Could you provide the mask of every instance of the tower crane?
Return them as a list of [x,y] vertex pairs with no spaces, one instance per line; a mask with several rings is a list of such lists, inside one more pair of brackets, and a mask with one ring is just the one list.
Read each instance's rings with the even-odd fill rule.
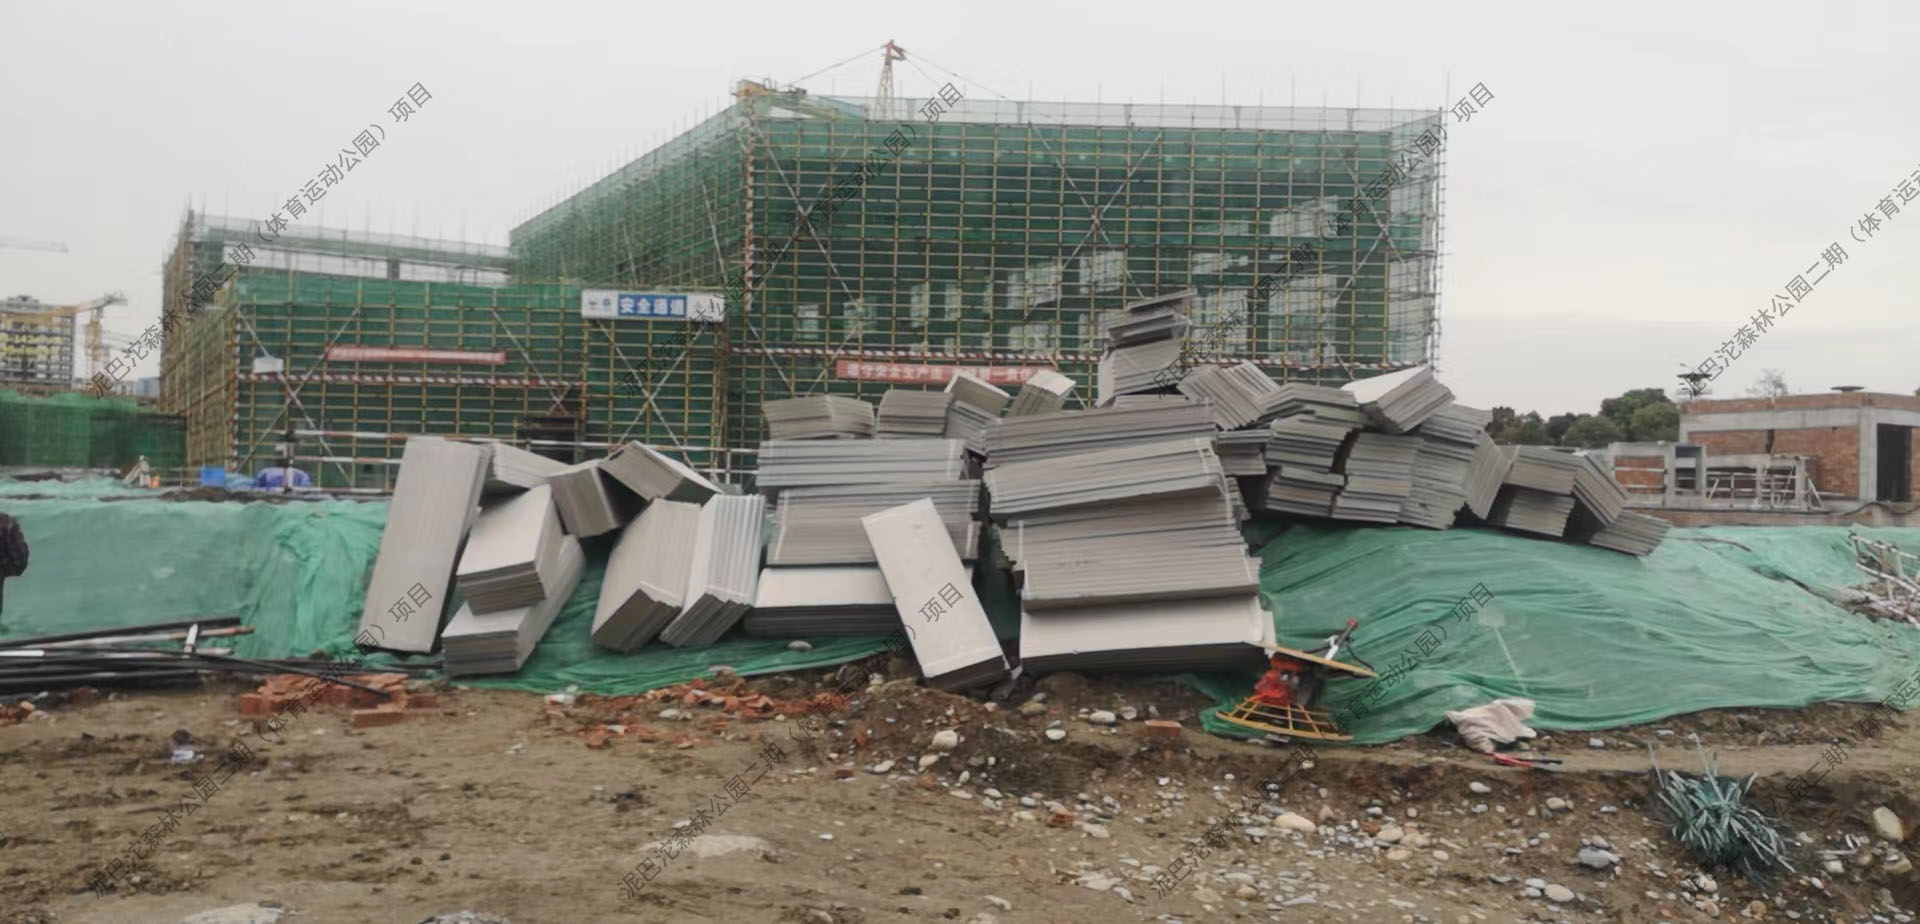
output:
[[904,61],[906,57],[905,50],[890,39],[882,46],[883,62],[876,95],[877,106],[881,119],[894,119],[892,111],[894,95],[894,81],[893,62]]
[[5,237],[0,237],[0,248],[46,251],[64,253],[69,250],[63,242],[31,240]]

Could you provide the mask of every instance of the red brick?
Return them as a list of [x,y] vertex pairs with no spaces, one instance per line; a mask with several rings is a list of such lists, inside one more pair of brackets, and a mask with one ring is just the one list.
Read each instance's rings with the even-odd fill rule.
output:
[[396,724],[405,720],[406,716],[403,710],[395,708],[374,708],[372,709],[356,709],[352,714],[352,725],[357,728],[369,728]]
[[405,695],[404,709],[429,709],[438,708],[441,704],[438,694],[431,692],[416,692]]
[[271,716],[274,712],[273,705],[270,697],[260,693],[247,693],[240,696],[238,705],[242,714],[248,716]]
[[1178,721],[1153,719],[1145,722],[1142,728],[1142,734],[1148,737],[1165,738],[1177,738],[1182,736],[1183,728]]

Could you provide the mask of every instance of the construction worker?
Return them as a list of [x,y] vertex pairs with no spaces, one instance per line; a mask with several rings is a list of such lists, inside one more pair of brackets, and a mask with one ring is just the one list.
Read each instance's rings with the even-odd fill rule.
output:
[[3,611],[4,597],[4,585],[6,578],[18,576],[24,573],[28,564],[28,547],[21,527],[16,519],[0,512],[0,611]]

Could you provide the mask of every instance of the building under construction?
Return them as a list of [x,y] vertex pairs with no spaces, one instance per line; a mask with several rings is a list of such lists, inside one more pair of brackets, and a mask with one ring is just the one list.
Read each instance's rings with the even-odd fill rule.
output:
[[75,319],[72,313],[60,313],[57,306],[44,304],[28,296],[19,296],[0,300],[0,385],[41,389],[67,389],[74,383]]
[[[1089,384],[1099,349],[1099,315],[1145,296],[1195,288],[1194,325],[1220,330],[1218,360],[1252,359],[1278,377],[1330,382],[1434,360],[1444,164],[1437,148],[1408,158],[1423,133],[1442,134],[1439,111],[948,100],[929,118],[918,101],[825,97],[747,84],[729,108],[513,229],[508,250],[389,236],[310,231],[263,247],[248,222],[189,215],[166,267],[168,308],[186,307],[193,278],[218,266],[227,247],[245,241],[257,256],[164,349],[164,406],[187,417],[190,462],[250,471],[290,453],[325,488],[386,489],[405,437],[422,433],[511,439],[564,458],[593,456],[630,438],[671,448],[703,470],[751,470],[764,400],[826,391],[875,399],[893,383],[939,384],[952,366],[1002,368],[1009,379],[1050,366]],[[610,308],[701,292],[724,296],[724,323],[699,323],[700,311]]]

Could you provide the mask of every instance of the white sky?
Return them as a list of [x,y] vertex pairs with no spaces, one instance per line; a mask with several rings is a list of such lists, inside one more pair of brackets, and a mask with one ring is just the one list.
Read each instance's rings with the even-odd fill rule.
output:
[[[160,262],[188,200],[217,213],[265,216],[373,121],[388,127],[387,141],[301,222],[504,243],[512,225],[724,105],[736,77],[795,79],[889,40],[968,77],[967,96],[1081,100],[1439,107],[1485,81],[1495,101],[1450,134],[1440,367],[1444,378],[1468,404],[1585,411],[1626,388],[1673,385],[1672,373],[1700,361],[1836,241],[1850,256],[1715,384],[1719,393],[1740,393],[1766,368],[1780,368],[1798,392],[1848,383],[1909,394],[1920,382],[1915,294],[1920,284],[1920,198],[1862,245],[1847,230],[1919,167],[1920,3],[1620,2],[1572,12],[1537,3],[1000,3],[542,3],[0,2],[0,237],[65,241],[66,255],[0,248],[0,290],[64,304],[123,289],[131,304],[109,311],[108,329],[133,334],[158,319]],[[877,52],[807,85],[815,91],[870,95],[878,74]],[[394,126],[385,109],[417,80],[435,96],[411,122]],[[937,84],[902,65],[900,95],[924,95]]]

